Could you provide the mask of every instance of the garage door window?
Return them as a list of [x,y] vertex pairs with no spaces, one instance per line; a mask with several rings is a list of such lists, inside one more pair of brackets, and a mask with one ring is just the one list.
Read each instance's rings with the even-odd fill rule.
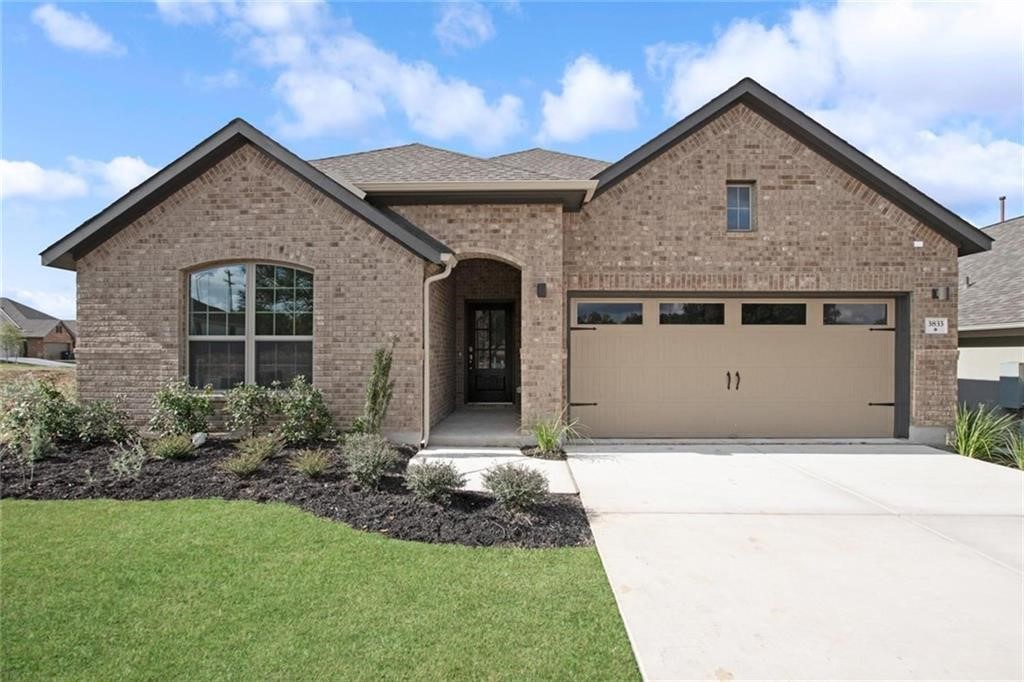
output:
[[638,302],[628,303],[578,303],[577,308],[577,323],[593,325],[639,325],[643,323],[642,303]]
[[823,324],[828,325],[885,325],[887,321],[887,305],[883,303],[826,303],[823,307]]
[[806,305],[789,303],[743,303],[742,308],[742,325],[806,325]]
[[725,307],[723,303],[660,303],[659,308],[659,323],[663,325],[724,325],[724,311]]

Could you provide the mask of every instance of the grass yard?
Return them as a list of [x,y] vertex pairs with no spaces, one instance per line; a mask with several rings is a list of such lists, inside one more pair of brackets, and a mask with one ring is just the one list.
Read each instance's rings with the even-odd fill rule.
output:
[[70,395],[74,395],[75,389],[75,366],[59,367],[37,366],[11,362],[0,361],[0,383],[21,379],[38,378],[53,380],[57,386]]
[[151,502],[78,501],[47,502],[4,500],[0,503],[1,678],[156,679],[180,678],[297,679],[637,679],[639,674],[595,548],[541,550],[487,549],[400,542],[320,519],[289,506],[207,500]]

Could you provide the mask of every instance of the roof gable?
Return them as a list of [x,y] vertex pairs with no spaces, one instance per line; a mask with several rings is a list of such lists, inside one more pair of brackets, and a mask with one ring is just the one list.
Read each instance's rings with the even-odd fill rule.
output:
[[682,120],[596,175],[598,186],[593,196],[598,196],[674,145],[737,104],[744,104],[845,171],[870,187],[958,246],[960,256],[988,250],[992,241],[990,237],[906,182],[830,131],[750,78],[745,78]]
[[16,325],[25,337],[41,337],[46,335],[60,320],[43,312],[9,298],[3,297],[0,301],[0,309],[9,320]]
[[365,193],[343,179],[332,178],[297,156],[242,119],[235,119],[64,237],[47,248],[40,254],[43,265],[74,270],[76,260],[245,144],[253,145],[418,256],[435,263],[441,262],[441,254],[451,252],[446,246],[410,223],[401,224],[365,200]]

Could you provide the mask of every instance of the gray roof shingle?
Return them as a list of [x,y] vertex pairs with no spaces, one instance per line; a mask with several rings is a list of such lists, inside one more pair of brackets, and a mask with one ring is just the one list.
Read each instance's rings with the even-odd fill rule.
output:
[[995,239],[990,251],[964,256],[959,259],[959,327],[1024,324],[1024,215],[1019,217],[984,228],[984,233]]
[[551,180],[560,178],[537,171],[521,168],[418,143],[311,160],[313,166],[336,180],[344,180],[355,183],[412,182],[473,182]]
[[0,308],[19,329],[24,337],[34,338],[45,336],[61,320],[9,298],[3,297],[0,300]]
[[535,148],[492,157],[489,160],[520,168],[544,173],[563,179],[583,180],[592,178],[611,164],[607,162],[589,158],[541,148]]

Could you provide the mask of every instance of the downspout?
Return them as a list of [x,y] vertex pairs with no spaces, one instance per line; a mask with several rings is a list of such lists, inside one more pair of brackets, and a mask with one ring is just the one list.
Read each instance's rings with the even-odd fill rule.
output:
[[452,253],[441,254],[441,260],[445,267],[444,271],[428,277],[424,280],[423,291],[423,382],[422,419],[420,448],[425,448],[428,444],[430,432],[430,346],[430,284],[448,278],[458,261]]

